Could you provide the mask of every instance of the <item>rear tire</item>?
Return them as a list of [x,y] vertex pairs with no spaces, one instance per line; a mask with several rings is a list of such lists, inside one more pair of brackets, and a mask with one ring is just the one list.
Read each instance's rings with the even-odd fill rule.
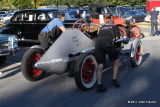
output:
[[141,65],[142,61],[142,49],[141,42],[138,42],[136,46],[134,55],[135,56],[131,57],[131,63],[133,67],[137,67]]
[[119,29],[121,33],[121,37],[127,36],[127,33],[125,28],[121,26],[118,26]]
[[44,51],[40,49],[30,48],[24,55],[22,59],[22,63],[21,68],[22,73],[25,78],[26,79],[30,81],[36,81],[40,80],[44,72],[35,68],[34,65],[42,56],[44,53]]
[[0,64],[3,64],[5,62],[6,58],[6,56],[0,56]]
[[92,53],[86,53],[88,54],[83,54],[78,57],[74,71],[74,75],[76,84],[78,87],[79,88],[83,90],[87,90],[93,88],[96,82],[97,78],[96,74],[97,64],[95,57]]

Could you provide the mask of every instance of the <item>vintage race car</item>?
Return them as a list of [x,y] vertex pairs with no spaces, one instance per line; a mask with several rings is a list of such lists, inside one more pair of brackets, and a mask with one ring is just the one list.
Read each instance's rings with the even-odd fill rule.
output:
[[93,23],[99,24],[101,23],[105,23],[109,20],[113,20],[116,27],[117,26],[118,26],[122,34],[122,36],[127,36],[134,39],[136,38],[140,38],[141,36],[141,31],[139,27],[134,23],[133,22],[132,24],[130,19],[125,19],[121,17],[121,13],[117,10],[119,10],[116,5],[109,4],[103,3],[90,3],[89,5],[89,9],[91,14],[91,18],[89,19],[93,21]]
[[11,55],[15,55],[19,49],[18,44],[18,40],[16,36],[15,35],[5,34],[0,34],[0,64],[4,63],[6,59],[6,56]]
[[[43,75],[44,72],[51,72],[55,74],[59,74],[66,73],[66,72],[74,74],[75,81],[77,85],[80,89],[84,90],[92,88],[95,84],[97,79],[96,75],[97,63],[95,57],[94,51],[95,47],[95,38],[98,36],[97,33],[102,25],[91,23],[93,24],[89,24],[84,20],[80,19],[74,23],[72,28],[67,30],[61,34],[59,38],[52,44],[48,50],[45,50],[42,46],[38,45],[36,45],[30,48],[24,55],[22,59],[22,63],[21,68],[22,73],[25,78],[30,81],[35,81],[40,80]],[[142,48],[140,39],[136,38],[132,43],[131,48],[131,52],[129,56],[131,57],[131,61],[133,66],[136,67],[140,65],[142,61]],[[124,41],[123,37],[116,42],[122,42]],[[79,25],[78,29],[74,27],[78,24]],[[79,23],[83,21],[85,23]],[[122,52],[119,53],[123,54]]]

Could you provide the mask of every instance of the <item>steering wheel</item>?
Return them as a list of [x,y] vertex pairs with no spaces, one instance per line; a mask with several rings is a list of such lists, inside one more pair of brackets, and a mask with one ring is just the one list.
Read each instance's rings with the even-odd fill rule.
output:
[[[73,24],[72,29],[74,29],[77,24],[79,24],[78,28],[79,29],[84,32],[87,31],[89,31],[89,26],[88,22],[84,19],[80,19],[78,20]],[[83,26],[83,23],[80,24],[77,22],[83,22],[87,25]]]

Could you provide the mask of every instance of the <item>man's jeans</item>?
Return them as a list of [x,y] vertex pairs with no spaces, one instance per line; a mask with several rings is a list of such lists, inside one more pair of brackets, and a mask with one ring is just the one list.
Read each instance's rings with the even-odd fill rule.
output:
[[[151,34],[154,35],[158,35],[158,24],[157,20],[151,20]],[[154,31],[155,29],[155,33]]]

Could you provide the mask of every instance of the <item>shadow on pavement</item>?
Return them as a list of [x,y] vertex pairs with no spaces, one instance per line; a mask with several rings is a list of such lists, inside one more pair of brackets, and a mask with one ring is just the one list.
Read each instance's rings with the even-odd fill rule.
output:
[[10,77],[15,75],[21,71],[20,68],[20,66],[16,66],[16,67],[11,68],[3,71],[3,70],[0,72],[4,73],[8,71],[9,71],[11,72],[3,76],[3,73],[1,78],[0,76],[0,79],[2,79]]

